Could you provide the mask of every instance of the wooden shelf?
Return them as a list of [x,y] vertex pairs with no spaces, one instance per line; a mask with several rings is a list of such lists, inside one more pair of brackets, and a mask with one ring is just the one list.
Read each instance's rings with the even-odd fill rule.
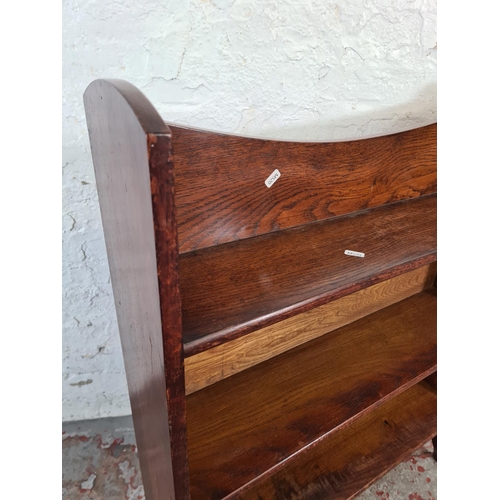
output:
[[[84,99],[97,186],[145,494],[148,500],[299,499],[349,498],[435,432],[435,398],[430,377],[436,370],[436,124],[382,137],[334,143],[285,142],[253,139],[167,125],[141,91],[121,80],[95,80],[85,91]],[[364,259],[345,255],[345,249],[365,253]],[[265,183],[277,170],[281,174],[271,188]]]
[[[436,261],[436,195],[430,195],[348,215],[188,253],[180,255],[180,286],[181,290],[184,352],[187,357],[353,292],[424,265]],[[365,252],[364,259],[343,255],[346,249]]]
[[421,446],[435,436],[437,431],[436,412],[436,391],[423,381],[384,404],[340,431],[327,436],[323,440],[291,458],[287,463],[287,467],[272,471],[231,495],[226,500],[347,500],[358,494]]
[[285,352],[298,346],[335,330],[418,293],[433,285],[436,275],[436,263],[432,263],[355,292],[308,311],[302,313],[189,357],[184,360],[186,394],[192,393]]
[[413,296],[303,345],[188,396],[187,413],[188,451],[192,499],[223,498],[258,477],[273,470],[305,447],[327,436],[333,437],[356,419],[370,413],[382,403],[396,396],[436,370],[436,289],[430,289]]

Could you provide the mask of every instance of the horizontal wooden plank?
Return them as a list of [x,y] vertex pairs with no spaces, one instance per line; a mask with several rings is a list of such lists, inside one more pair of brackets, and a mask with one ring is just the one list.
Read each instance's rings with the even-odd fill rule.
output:
[[[436,124],[382,137],[352,141],[329,143],[300,143],[254,139],[171,126],[176,180],[176,201],[180,251],[184,252],[255,236],[394,202],[436,192]],[[271,188],[266,187],[265,181],[276,168],[282,174]]]
[[[351,293],[434,261],[436,257],[436,197],[432,195],[320,222],[185,254],[180,256],[180,287],[181,291],[184,351],[187,357]],[[365,252],[365,258],[352,257],[344,254],[346,249]]]
[[436,291],[431,288],[285,353],[192,394],[187,397],[188,450],[192,499],[222,498],[282,462],[328,433],[341,428],[368,411],[418,382],[436,369]]
[[324,438],[317,445],[304,450],[289,460],[278,470],[274,470],[226,498],[226,500],[347,500],[355,496],[437,434],[437,414],[436,395],[426,384],[417,384],[340,431]]
[[186,394],[190,394],[207,386],[233,375],[309,341],[419,292],[433,284],[436,273],[435,263],[417,269],[346,296],[324,305],[218,346],[185,359]]

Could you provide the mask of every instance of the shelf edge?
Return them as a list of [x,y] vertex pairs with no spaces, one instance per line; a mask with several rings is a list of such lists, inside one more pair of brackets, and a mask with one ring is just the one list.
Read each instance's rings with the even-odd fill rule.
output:
[[[437,371],[437,365],[434,366],[423,372],[416,377],[380,399],[357,414],[349,418],[340,424],[289,456],[250,481],[223,498],[223,500],[238,500],[241,494],[249,490],[262,481],[265,480],[286,466],[299,455],[303,453],[308,452],[326,440],[332,438],[336,433],[340,432],[361,418],[374,411],[384,404],[392,400],[402,393],[421,382]],[[389,470],[400,462],[399,460],[368,483],[365,487],[346,499],[347,500],[351,499],[372,484]],[[435,436],[430,436],[429,439],[433,438]],[[413,452],[410,449],[409,453]]]
[[189,357],[248,334],[265,327],[325,304],[329,302],[408,272],[437,261],[437,252],[433,251],[416,258],[388,268],[383,271],[324,293],[310,299],[305,300],[261,317],[230,327],[218,331],[184,344],[184,357]]

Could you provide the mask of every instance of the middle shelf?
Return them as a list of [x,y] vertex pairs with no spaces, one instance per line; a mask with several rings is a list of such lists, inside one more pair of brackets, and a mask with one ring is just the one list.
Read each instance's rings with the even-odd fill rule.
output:
[[188,453],[190,465],[193,498],[210,498],[210,491],[221,497],[239,488],[323,436],[337,431],[355,419],[415,384],[436,370],[436,289],[428,289],[274,358],[187,396]]
[[[205,351],[223,343],[380,282],[436,261],[436,195],[429,195],[340,217],[187,253],[180,255],[180,285],[182,297],[182,313],[184,352],[186,357]],[[348,256],[343,253],[347,249],[366,253],[364,258]]]

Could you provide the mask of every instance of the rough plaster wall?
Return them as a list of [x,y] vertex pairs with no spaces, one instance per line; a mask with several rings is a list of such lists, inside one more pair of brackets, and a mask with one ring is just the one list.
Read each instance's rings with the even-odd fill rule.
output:
[[339,1],[203,0],[64,0],[63,11],[64,40],[63,45],[63,211],[63,375],[64,421],[127,414],[130,410],[102,231],[82,101],[83,90],[93,79],[106,77],[127,79],[141,89],[167,121],[261,137],[306,140],[336,140],[402,131],[436,121],[436,1],[417,0]]

